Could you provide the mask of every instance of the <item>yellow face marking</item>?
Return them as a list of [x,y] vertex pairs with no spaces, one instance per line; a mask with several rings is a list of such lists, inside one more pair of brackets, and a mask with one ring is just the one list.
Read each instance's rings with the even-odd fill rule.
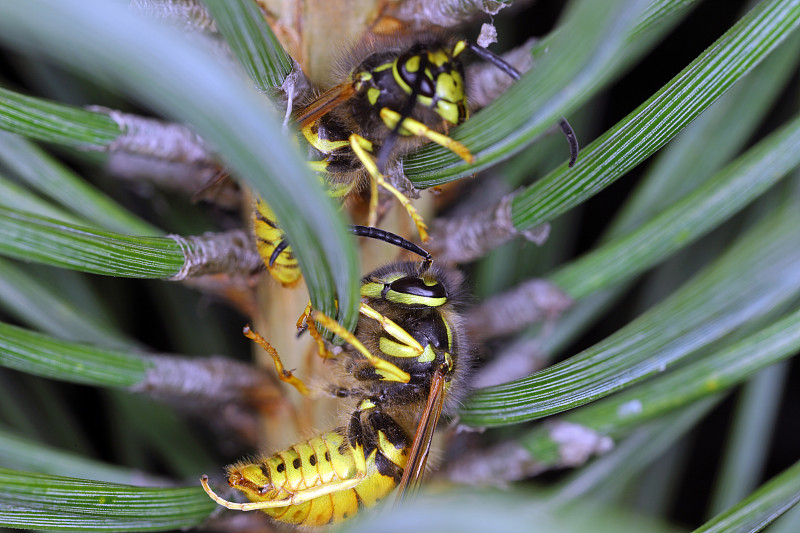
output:
[[430,307],[438,307],[445,304],[448,298],[444,297],[427,297],[398,292],[396,291],[388,291],[386,295],[386,300],[395,303],[406,305],[420,305]]
[[463,81],[460,75],[456,70],[446,74],[441,74],[437,79],[436,93],[440,98],[437,103],[435,110],[441,117],[452,124],[457,125],[465,118],[461,116],[461,106],[459,105],[465,98],[463,87]]
[[393,67],[393,62],[387,62],[373,69],[372,68],[373,72],[381,72],[385,70],[390,69]]
[[367,283],[362,285],[360,291],[360,297],[377,298],[381,298],[381,292],[386,284],[390,284],[398,279],[402,278],[406,274],[400,273],[392,274],[373,282]]
[[436,92],[441,98],[445,98],[451,102],[457,102],[463,98],[463,81],[460,75],[457,71],[450,71],[452,72],[440,74],[436,80]]
[[420,56],[412,56],[405,64],[406,70],[409,72],[416,72],[419,70],[420,62]]
[[375,105],[381,93],[381,92],[378,88],[372,87],[367,90],[367,98],[371,105]]
[[465,40],[460,40],[454,46],[452,51],[452,55],[454,58],[459,55],[467,48],[467,44]]
[[366,283],[361,286],[360,293],[361,298],[380,298],[384,285],[383,283]]
[[440,50],[430,51],[428,53],[428,59],[430,63],[438,67],[440,67],[447,63],[451,60],[449,54],[443,50],[439,49]]

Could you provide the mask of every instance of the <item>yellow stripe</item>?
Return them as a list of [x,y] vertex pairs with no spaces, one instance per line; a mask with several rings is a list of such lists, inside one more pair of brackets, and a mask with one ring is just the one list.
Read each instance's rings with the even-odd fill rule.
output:
[[427,297],[398,292],[389,290],[386,295],[386,300],[395,303],[406,305],[424,305],[430,307],[437,307],[446,303],[447,299],[446,297]]
[[384,284],[380,283],[366,283],[361,286],[360,293],[361,297],[376,298],[381,298],[381,291],[383,290]]

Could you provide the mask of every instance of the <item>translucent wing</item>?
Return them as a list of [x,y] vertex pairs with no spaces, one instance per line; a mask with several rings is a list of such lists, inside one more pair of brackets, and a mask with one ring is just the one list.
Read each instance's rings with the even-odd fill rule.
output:
[[325,115],[351,97],[355,91],[351,83],[344,83],[335,86],[323,93],[306,107],[299,111],[295,117],[296,122],[302,127],[304,127]]
[[443,368],[438,368],[432,379],[431,386],[427,402],[415,434],[414,439],[407,464],[400,482],[397,497],[398,502],[405,498],[414,494],[418,490],[425,468],[435,428],[440,417],[444,401],[445,393],[444,387],[445,383]]

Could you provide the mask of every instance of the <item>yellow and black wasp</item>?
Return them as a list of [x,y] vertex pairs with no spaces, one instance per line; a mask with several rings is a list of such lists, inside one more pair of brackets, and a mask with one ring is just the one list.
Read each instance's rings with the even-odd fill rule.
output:
[[[468,119],[468,105],[462,56],[467,49],[496,66],[516,80],[521,74],[498,56],[465,40],[448,40],[432,35],[418,37],[412,46],[397,44],[362,47],[352,54],[351,64],[341,69],[345,73],[342,81],[321,94],[297,113],[295,118],[303,135],[313,149],[311,168],[325,173],[332,196],[341,198],[370,184],[370,203],[368,226],[377,225],[378,186],[392,193],[413,219],[423,242],[427,240],[427,226],[407,197],[389,182],[384,174],[389,162],[428,141],[443,145],[470,163],[474,157],[465,146],[447,136],[446,131]],[[255,231],[260,252],[272,276],[286,286],[294,286],[302,276],[272,209],[261,199],[256,206]],[[561,125],[570,142],[571,153],[570,166],[577,156],[577,142],[567,122],[562,119]]]
[[[222,499],[209,488],[205,475],[201,481],[206,491],[219,505],[238,510],[262,510],[276,520],[301,526],[318,526],[340,522],[354,516],[360,508],[374,505],[398,487],[400,497],[417,486],[424,471],[435,427],[444,407],[456,403],[469,362],[459,311],[463,298],[458,274],[426,261],[419,263],[392,263],[374,271],[362,279],[360,317],[355,333],[349,333],[327,316],[314,311],[312,318],[344,339],[347,347],[329,361],[340,371],[323,392],[351,403],[351,413],[345,423],[333,430],[292,446],[271,456],[232,465],[228,469],[228,484],[246,495],[251,503],[235,503]],[[302,390],[295,377],[284,378]],[[264,339],[258,339],[266,349],[272,349]]]

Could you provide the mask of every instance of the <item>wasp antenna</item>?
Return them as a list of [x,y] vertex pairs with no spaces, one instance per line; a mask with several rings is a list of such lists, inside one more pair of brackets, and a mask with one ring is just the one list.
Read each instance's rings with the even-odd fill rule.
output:
[[400,236],[385,230],[369,226],[353,225],[347,227],[350,232],[357,236],[370,238],[382,241],[399,247],[412,252],[423,258],[424,261],[429,267],[433,260],[432,256],[428,251]]
[[[485,48],[481,47],[476,44],[466,41],[467,47],[474,53],[481,58],[491,63],[514,79],[519,80],[522,74],[499,56]],[[579,145],[576,134],[569,123],[563,116],[558,123],[567,140],[569,145],[570,155],[568,165],[571,169],[577,160],[579,149]]]
[[579,151],[579,145],[576,134],[569,123],[566,118],[562,117],[559,122],[560,129],[564,134],[567,139],[569,145],[570,155],[568,167],[572,168],[577,159]]
[[485,48],[481,47],[474,43],[466,41],[467,46],[474,54],[491,63],[517,81],[521,78],[521,73],[498,55]]

